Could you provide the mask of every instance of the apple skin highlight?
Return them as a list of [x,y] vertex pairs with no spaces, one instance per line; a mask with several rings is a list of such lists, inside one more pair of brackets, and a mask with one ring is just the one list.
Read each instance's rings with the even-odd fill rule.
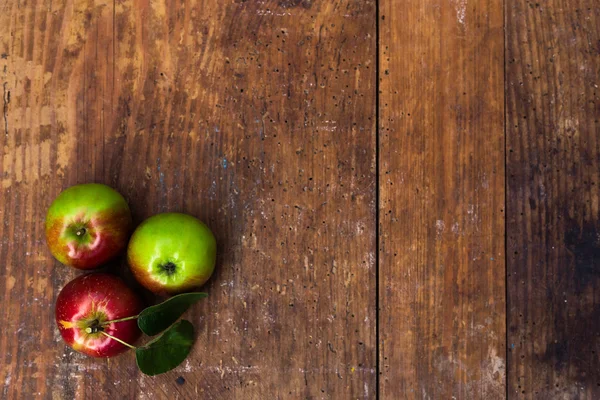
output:
[[48,210],[45,226],[46,239],[51,253],[57,260],[66,265],[79,269],[88,270],[97,268],[119,255],[126,247],[129,236],[132,230],[132,219],[129,207],[124,198],[112,188],[101,184],[84,184],[70,187],[62,192],[54,201]]
[[134,232],[129,243],[127,254],[128,263],[136,279],[146,288],[156,294],[165,296],[178,294],[196,289],[208,281],[215,268],[217,246],[215,237],[209,228],[195,217],[180,213],[163,213],[151,217],[144,221]]
[[[126,321],[101,324],[111,321],[138,315],[143,310],[143,305],[139,297],[118,277],[103,273],[93,273],[76,278],[70,282],[62,289],[57,298],[55,312],[55,317],[59,331],[65,342],[75,350],[93,357],[112,357],[126,351],[128,347],[103,334],[102,331],[127,343],[132,345],[139,339],[141,332],[135,319]],[[92,333],[87,331],[93,329]]]

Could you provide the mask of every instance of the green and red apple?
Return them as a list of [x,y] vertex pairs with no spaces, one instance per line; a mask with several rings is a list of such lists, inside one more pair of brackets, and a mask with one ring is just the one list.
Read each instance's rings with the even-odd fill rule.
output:
[[134,318],[144,309],[141,300],[122,280],[115,276],[103,273],[94,273],[81,276],[68,283],[61,291],[57,298],[55,312],[56,321],[60,332],[65,342],[75,350],[93,357],[112,357],[126,350],[142,335]]
[[128,245],[127,256],[128,262],[135,277],[144,287],[157,294],[164,295],[172,295],[192,290],[201,286],[208,280],[214,271],[216,259],[216,240],[210,229],[198,219],[190,215],[179,213],[165,213],[153,216],[144,221],[134,232]]
[[85,270],[97,268],[115,257],[125,249],[132,227],[132,219],[129,207],[123,196],[113,189],[106,185],[92,183],[73,186],[63,191],[52,203],[47,213],[45,230],[47,242],[51,252],[56,259],[66,265]]

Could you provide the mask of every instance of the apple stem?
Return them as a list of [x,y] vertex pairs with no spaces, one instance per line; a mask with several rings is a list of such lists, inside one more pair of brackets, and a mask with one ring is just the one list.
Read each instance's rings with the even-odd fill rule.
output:
[[134,315],[136,316],[133,316],[117,319],[109,321],[104,321],[106,322],[101,323],[101,326],[105,326],[114,323],[122,322],[130,320],[136,319],[140,316],[138,315]]
[[130,348],[131,349],[136,350],[136,347],[133,346],[109,334],[104,331],[100,331],[102,334],[124,345]]

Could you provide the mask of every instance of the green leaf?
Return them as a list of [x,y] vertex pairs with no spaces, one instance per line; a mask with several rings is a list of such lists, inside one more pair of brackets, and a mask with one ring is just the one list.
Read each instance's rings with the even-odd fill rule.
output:
[[138,320],[138,326],[146,335],[153,336],[163,331],[173,324],[190,306],[199,300],[208,296],[207,293],[199,292],[193,293],[185,293],[172,297],[160,304],[146,308],[140,314]]
[[152,376],[168,372],[183,362],[188,355],[193,345],[194,327],[188,320],[181,320],[172,326],[161,335],[144,346],[136,349],[136,361],[139,368],[146,375]]

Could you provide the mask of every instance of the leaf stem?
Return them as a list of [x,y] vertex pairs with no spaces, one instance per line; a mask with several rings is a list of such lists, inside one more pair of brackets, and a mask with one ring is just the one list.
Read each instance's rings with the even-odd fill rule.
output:
[[136,350],[136,347],[129,344],[109,334],[104,331],[100,331],[102,334],[124,345],[130,348],[131,349]]
[[140,316],[138,315],[134,315],[136,316],[132,316],[118,319],[109,321],[102,322],[101,325],[101,326],[105,326],[113,323],[122,322],[130,320],[136,319]]

